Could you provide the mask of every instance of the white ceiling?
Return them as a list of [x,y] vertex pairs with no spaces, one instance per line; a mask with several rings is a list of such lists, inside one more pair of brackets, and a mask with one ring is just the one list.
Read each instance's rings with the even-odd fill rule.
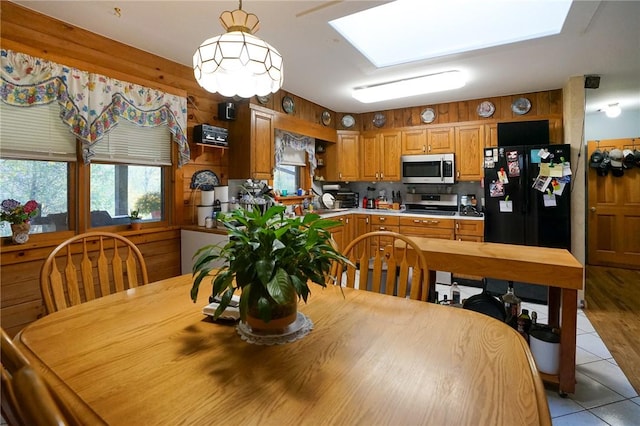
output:
[[[591,113],[609,104],[618,102],[622,109],[640,107],[640,1],[574,1],[561,34],[477,51],[377,69],[345,40],[328,24],[330,20],[388,2],[351,0],[323,1],[283,1],[249,0],[242,3],[243,10],[259,16],[261,28],[257,35],[278,49],[285,59],[284,90],[338,112],[358,113],[539,91],[562,88],[571,76],[596,75],[601,77],[599,89],[587,89],[586,113]],[[224,32],[218,21],[221,11],[237,9],[239,1],[86,1],[43,1],[13,0],[18,4],[107,37],[191,67],[193,53],[203,40]],[[371,104],[362,104],[351,97],[351,88],[454,69],[464,70],[471,79],[466,86],[457,90]],[[118,17],[113,8],[119,8],[122,13]],[[439,43],[435,38],[424,43]]]

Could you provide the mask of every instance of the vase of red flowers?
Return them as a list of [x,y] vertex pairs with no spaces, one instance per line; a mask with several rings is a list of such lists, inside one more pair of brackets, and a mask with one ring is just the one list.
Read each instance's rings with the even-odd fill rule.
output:
[[39,208],[37,202],[34,200],[30,200],[23,205],[19,202],[13,199],[7,199],[2,201],[0,209],[0,220],[5,221],[10,223],[12,231],[12,242],[19,244],[23,244],[27,242],[29,238],[30,224],[30,220],[38,214]]

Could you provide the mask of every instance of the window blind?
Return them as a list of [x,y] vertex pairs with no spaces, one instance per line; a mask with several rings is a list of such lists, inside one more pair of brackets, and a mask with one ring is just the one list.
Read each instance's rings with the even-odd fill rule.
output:
[[306,165],[306,152],[303,150],[297,150],[289,146],[284,146],[283,153],[281,161],[280,160],[279,165],[304,166]]
[[63,123],[59,116],[60,110],[58,103],[54,102],[44,105],[25,107],[12,106],[0,101],[0,154],[2,158],[63,161],[76,161],[76,138],[70,131],[67,125]]
[[92,147],[95,154],[91,161],[101,161],[113,163],[120,163],[150,165],[171,165],[171,134],[166,125],[155,127],[140,127],[124,119],[120,119],[117,126],[113,129]]

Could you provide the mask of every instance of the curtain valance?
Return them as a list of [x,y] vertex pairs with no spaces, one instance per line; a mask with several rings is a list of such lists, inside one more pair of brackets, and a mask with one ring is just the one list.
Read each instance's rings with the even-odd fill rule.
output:
[[83,71],[14,51],[2,49],[0,53],[2,85],[0,89],[0,97],[6,104],[23,107],[46,104],[57,101],[60,107],[60,118],[83,143],[83,156],[86,163],[93,157],[92,147],[102,139],[118,122],[122,118],[140,126],[151,127],[167,125],[179,147],[179,167],[191,159],[185,131],[187,122],[186,98],[138,85]]
[[317,163],[315,152],[315,139],[311,137],[296,134],[277,129],[276,128],[275,137],[275,157],[276,165],[282,162],[284,151],[286,147],[299,151],[304,151],[308,154],[308,158],[311,179],[313,179]]

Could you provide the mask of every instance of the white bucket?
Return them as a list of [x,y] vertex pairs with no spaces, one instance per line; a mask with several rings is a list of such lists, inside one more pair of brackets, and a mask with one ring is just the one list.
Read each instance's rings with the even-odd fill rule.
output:
[[197,206],[198,214],[198,226],[204,227],[205,226],[206,218],[208,217],[212,217],[213,215],[213,206]]
[[200,205],[203,206],[212,206],[214,203],[214,197],[215,193],[214,189],[209,191],[201,191],[201,201]]
[[540,372],[552,375],[557,374],[559,369],[560,349],[560,336],[548,329],[536,329],[530,331],[530,348],[534,358],[537,367]]

